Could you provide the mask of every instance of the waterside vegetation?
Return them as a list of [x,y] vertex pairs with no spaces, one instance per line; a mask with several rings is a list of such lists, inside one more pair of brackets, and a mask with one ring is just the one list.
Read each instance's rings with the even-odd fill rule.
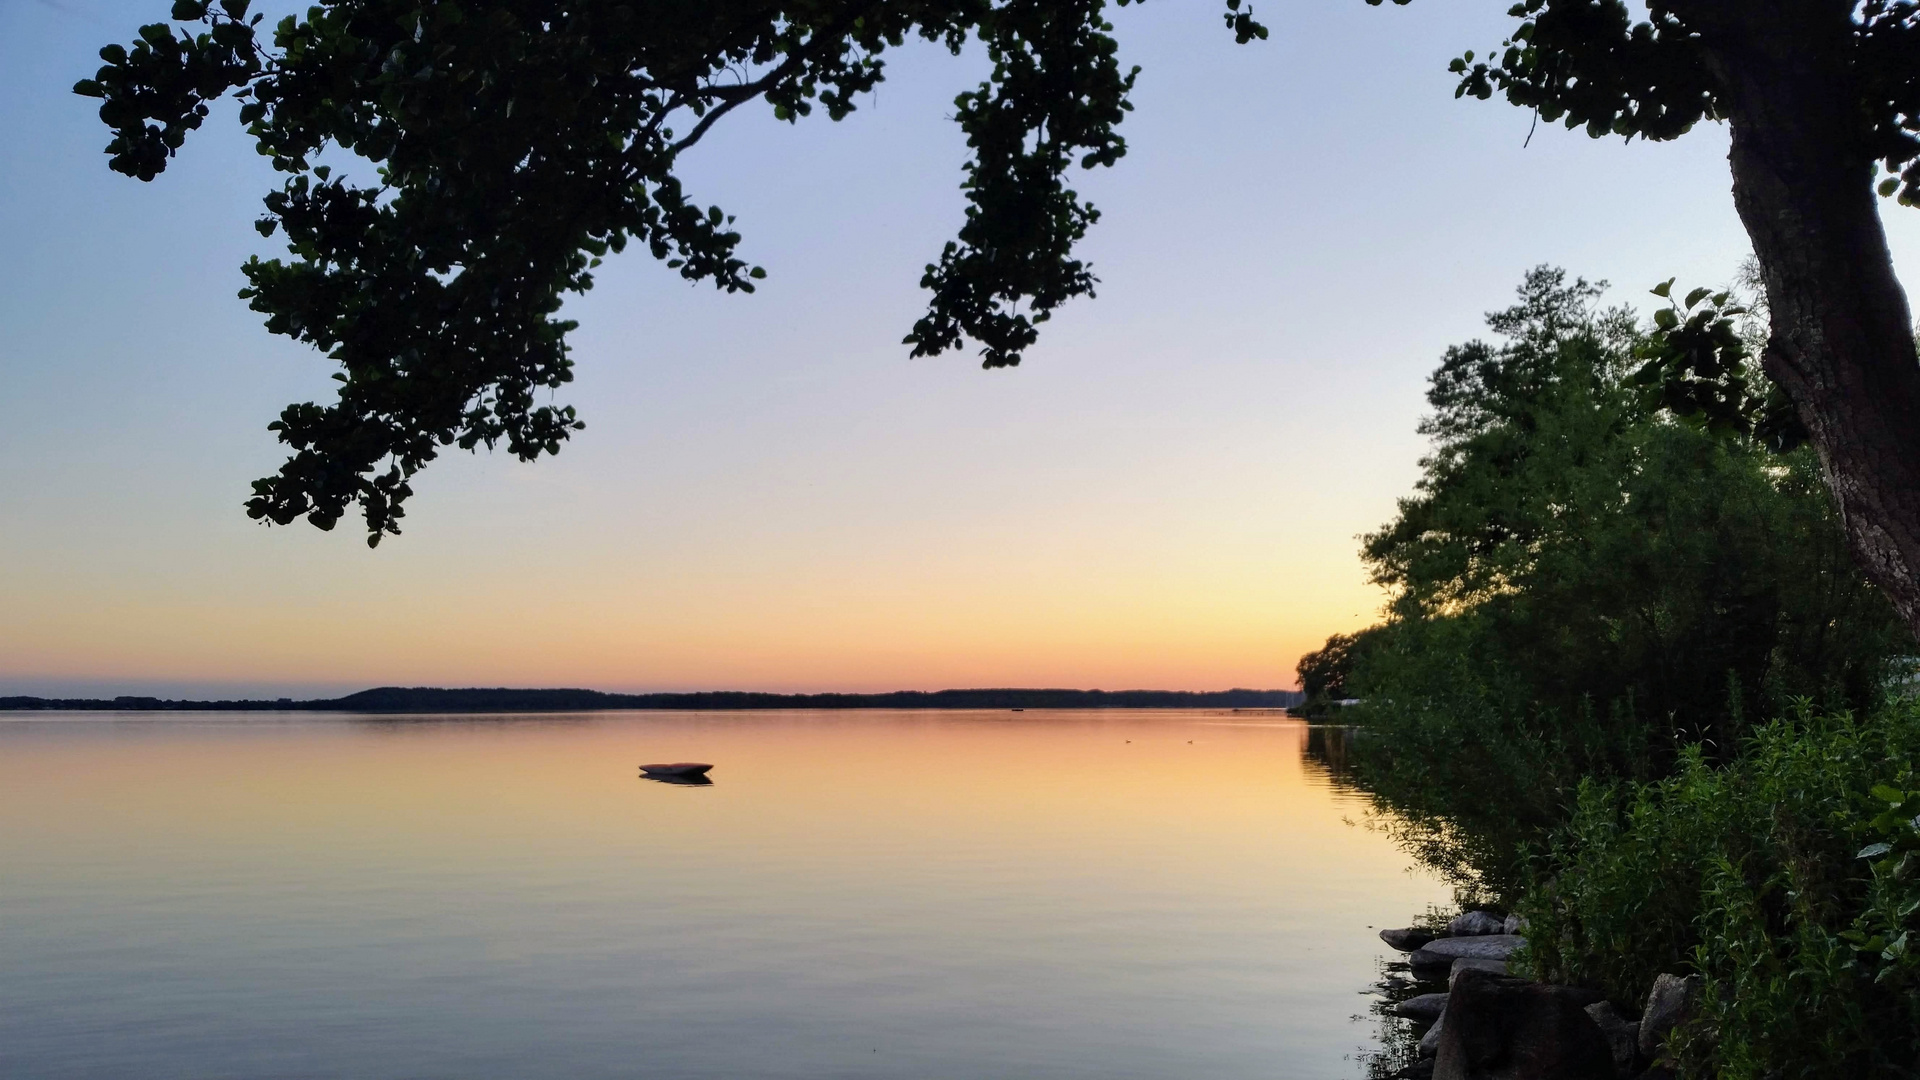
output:
[[[1545,981],[1596,991],[1633,1016],[1659,974],[1700,976],[1704,992],[1672,1040],[1666,1063],[1686,1075],[1734,1077],[1909,1075],[1920,1054],[1920,1018],[1908,942],[1920,911],[1919,798],[1920,708],[1904,695],[1915,644],[1895,610],[1856,568],[1812,452],[1768,424],[1762,395],[1746,394],[1746,422],[1725,424],[1676,404],[1653,376],[1658,338],[1628,310],[1598,308],[1599,287],[1545,267],[1527,275],[1515,306],[1488,316],[1497,340],[1450,348],[1432,378],[1421,481],[1390,523],[1364,539],[1363,558],[1390,598],[1383,624],[1334,639],[1299,665],[1310,711],[1329,711],[1356,726],[1342,771],[1371,792],[1403,844],[1456,883],[1463,904],[1519,914],[1527,924],[1517,967]],[[1734,346],[1722,386],[1743,377],[1741,308],[1717,297],[1714,323]]]

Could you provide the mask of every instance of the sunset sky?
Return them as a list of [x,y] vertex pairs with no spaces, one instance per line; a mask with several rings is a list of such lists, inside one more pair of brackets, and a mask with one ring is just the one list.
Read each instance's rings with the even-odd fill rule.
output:
[[[1655,282],[1724,283],[1748,249],[1728,196],[1723,129],[1705,129],[1673,145],[1623,145],[1544,125],[1506,104],[1455,101],[1447,59],[1501,40],[1506,3],[1420,0],[1405,8],[1332,0],[1263,6],[1273,40],[1235,47],[1212,0],[1160,0],[1114,13],[1126,61],[1143,65],[1125,160],[1077,182],[1104,212],[1085,249],[1102,281],[1098,298],[1069,304],[1018,370],[983,372],[969,355],[910,361],[900,339],[921,311],[920,272],[959,223],[962,138],[947,116],[982,64],[917,47],[890,56],[890,80],[847,121],[779,125],[763,112],[729,119],[692,157],[690,191],[738,215],[745,255],[771,275],[753,297],[691,287],[641,254],[610,261],[591,296],[571,302],[577,381],[561,394],[589,424],[557,458],[534,464],[455,452],[419,476],[403,534],[370,552],[357,526],[264,528],[241,513],[249,483],[283,458],[265,426],[285,403],[327,395],[331,366],[314,352],[268,334],[235,294],[245,257],[279,250],[250,227],[273,176],[223,111],[152,185],[109,173],[93,104],[66,91],[95,68],[94,50],[165,14],[166,1],[0,0],[0,371],[0,693],[309,694],[388,684],[873,690],[994,685],[1192,688],[1291,686],[1300,653],[1373,620],[1382,600],[1356,559],[1356,535],[1382,524],[1415,478],[1424,380],[1444,346],[1473,337],[1530,266],[1547,262],[1614,283],[1613,298],[1638,304]],[[1894,212],[1891,237],[1902,268],[1920,267],[1920,213]]]

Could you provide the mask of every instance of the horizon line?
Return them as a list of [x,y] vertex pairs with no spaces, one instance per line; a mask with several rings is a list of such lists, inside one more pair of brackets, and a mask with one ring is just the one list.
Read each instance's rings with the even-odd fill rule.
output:
[[256,710],[409,712],[414,711],[588,711],[626,709],[702,709],[754,707],[786,708],[801,707],[879,708],[910,703],[938,708],[1172,707],[1210,704],[1249,707],[1288,707],[1305,697],[1299,690],[1241,688],[1210,691],[1135,689],[1116,690],[1057,688],[995,687],[873,692],[786,692],[736,690],[608,692],[582,688],[466,687],[460,688],[379,686],[332,698],[279,698],[165,699],[153,696],[125,694],[107,698],[75,698],[38,695],[0,695],[0,711],[119,711]]

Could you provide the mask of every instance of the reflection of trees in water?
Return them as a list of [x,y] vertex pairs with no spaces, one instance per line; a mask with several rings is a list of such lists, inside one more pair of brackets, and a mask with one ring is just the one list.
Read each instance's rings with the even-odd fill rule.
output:
[[1375,1021],[1377,1047],[1359,1054],[1365,1080],[1388,1080],[1399,1075],[1418,1060],[1418,1042],[1430,1026],[1396,1015],[1392,1010],[1399,1003],[1421,994],[1445,991],[1445,984],[1417,980],[1404,959],[1383,959],[1377,962],[1378,978],[1369,990],[1370,997],[1368,1015]]
[[[1319,768],[1338,789],[1368,796],[1369,808],[1360,826],[1385,833],[1420,862],[1430,866],[1447,861],[1431,850],[1431,832],[1443,828],[1443,823],[1410,819],[1362,784],[1360,745],[1366,734],[1361,729],[1344,725],[1309,725],[1302,743],[1303,761]],[[1371,1019],[1375,1025],[1375,1046],[1358,1054],[1363,1080],[1392,1080],[1419,1060],[1418,1043],[1430,1026],[1394,1014],[1394,1006],[1417,995],[1445,991],[1445,983],[1418,980],[1402,956],[1377,960],[1377,978],[1365,992],[1368,998],[1367,1013],[1354,1019]],[[1415,912],[1409,912],[1409,923],[1421,921]],[[1432,922],[1435,912],[1428,912],[1427,922]]]
[[463,727],[497,729],[536,727],[550,728],[591,726],[602,722],[603,714],[583,713],[386,713],[336,714],[314,713],[321,717],[342,716],[353,727],[369,732],[398,733],[437,727]]
[[1366,796],[1368,803],[1363,826],[1387,834],[1399,848],[1452,885],[1462,906],[1501,906],[1517,886],[1518,854],[1540,833],[1544,784],[1515,781],[1524,772],[1487,753],[1463,753],[1447,757],[1399,752],[1375,731],[1352,725],[1311,725],[1303,742],[1303,759],[1317,765],[1337,788]]
[[1331,780],[1343,788],[1358,788],[1352,757],[1353,743],[1357,732],[1350,726],[1330,725],[1309,725],[1306,730],[1304,753],[1308,759],[1322,766]]

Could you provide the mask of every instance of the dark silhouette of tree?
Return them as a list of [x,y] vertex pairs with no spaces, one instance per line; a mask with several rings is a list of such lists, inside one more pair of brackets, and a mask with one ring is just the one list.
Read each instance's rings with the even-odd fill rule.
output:
[[1348,681],[1368,645],[1379,637],[1380,630],[1376,626],[1351,634],[1335,634],[1330,636],[1321,649],[1303,655],[1296,664],[1296,671],[1306,698],[1304,705],[1308,710],[1325,712],[1328,706],[1350,697]]
[[[570,408],[534,405],[535,390],[569,381],[561,297],[587,289],[597,260],[635,240],[687,277],[745,291],[760,272],[737,258],[728,216],[692,204],[674,172],[678,156],[739,105],[763,100],[778,117],[843,116],[884,76],[882,53],[913,35],[954,49],[982,41],[994,66],[988,81],[956,98],[956,116],[969,140],[966,223],[924,275],[931,305],[906,339],[923,356],[977,341],[987,366],[1016,364],[1054,308],[1096,284],[1074,247],[1098,214],[1065,183],[1071,169],[1114,164],[1134,73],[1120,68],[1103,0],[823,0],[710,3],[697,0],[334,0],[282,21],[264,43],[244,0],[176,0],[172,15],[195,32],[153,23],[130,46],[103,49],[106,66],[75,90],[102,99],[114,169],[150,180],[224,93],[242,98],[241,121],[288,181],[269,196],[261,231],[285,230],[291,258],[249,262],[247,297],[274,331],[311,343],[341,364],[339,400],[290,406],[273,427],[294,452],[278,475],[256,482],[248,513],[281,524],[303,516],[326,529],[358,502],[374,542],[396,528],[412,476],[445,446],[504,445],[523,459],[554,452],[579,424]],[[1763,360],[1819,455],[1856,557],[1910,625],[1920,629],[1920,362],[1875,199],[1920,200],[1920,6],[1913,0],[1651,0],[1638,22],[1622,0],[1523,0],[1509,9],[1519,25],[1491,57],[1455,60],[1461,94],[1507,100],[1598,137],[1677,139],[1703,119],[1729,123],[1735,203],[1753,241],[1773,325]],[[363,187],[320,160],[333,149],[379,165]],[[1267,35],[1239,0],[1227,0],[1226,23],[1242,42]],[[1681,349],[1663,374],[1684,381],[1700,350]]]
[[[1678,415],[1665,388],[1640,380],[1648,338],[1672,322],[1643,327],[1630,310],[1597,307],[1603,286],[1542,266],[1528,273],[1512,307],[1487,315],[1496,341],[1475,340],[1447,349],[1431,379],[1421,431],[1434,441],[1412,494],[1400,500],[1395,518],[1363,539],[1362,559],[1392,598],[1387,628],[1353,664],[1352,696],[1383,700],[1376,712],[1429,710],[1440,683],[1472,683],[1524,730],[1598,748],[1578,758],[1582,772],[1614,776],[1666,765],[1657,756],[1636,762],[1630,743],[1648,741],[1670,747],[1705,738],[1725,754],[1737,750],[1750,722],[1785,714],[1794,699],[1863,712],[1881,696],[1890,656],[1913,649],[1913,638],[1853,562],[1810,449],[1780,453],[1739,420],[1721,424]],[[1727,397],[1725,379],[1682,403]]]
[[1462,94],[1488,98],[1498,91],[1513,103],[1597,137],[1676,139],[1702,120],[1726,121],[1732,131],[1730,161],[1736,207],[1754,244],[1772,328],[1763,356],[1766,374],[1785,391],[1821,460],[1855,556],[1910,626],[1920,631],[1920,370],[1906,297],[1895,277],[1875,194],[1912,205],[1920,195],[1920,5],[1907,0],[1653,0],[1638,23],[1620,0],[1523,0],[1510,10],[1521,24],[1498,51],[1477,63],[1471,52],[1454,62]]
[[[981,41],[994,68],[987,81],[958,95],[955,112],[972,152],[965,169],[966,221],[922,278],[932,302],[906,339],[916,355],[938,354],[973,339],[990,367],[1016,364],[1059,304],[1094,290],[1094,274],[1072,251],[1099,214],[1065,183],[1069,171],[1113,164],[1127,149],[1117,132],[1136,73],[1120,69],[1103,0],[574,0],[334,0],[280,21],[267,43],[247,0],[175,0],[172,17],[199,30],[149,24],[130,47],[103,48],[104,67],[75,91],[102,99],[113,169],[147,181],[155,177],[223,94],[240,98],[239,120],[287,181],[267,196],[262,235],[284,234],[291,258],[248,261],[243,295],[274,331],[314,345],[340,364],[338,401],[290,405],[271,427],[295,451],[277,476],[256,482],[248,514],[284,525],[300,517],[328,529],[356,502],[366,515],[370,544],[397,530],[412,476],[446,447],[504,446],[523,460],[554,453],[581,424],[570,407],[535,404],[536,391],[569,382],[568,321],[554,318],[565,294],[586,291],[602,258],[637,242],[688,279],[746,292],[764,272],[737,257],[732,217],[690,201],[676,172],[681,156],[729,112],[757,100],[788,122],[820,110],[839,120],[884,76],[883,53],[915,36],[956,51]],[[1243,41],[1265,33],[1231,0],[1226,21]],[[374,178],[334,171],[349,156],[378,166]]]

